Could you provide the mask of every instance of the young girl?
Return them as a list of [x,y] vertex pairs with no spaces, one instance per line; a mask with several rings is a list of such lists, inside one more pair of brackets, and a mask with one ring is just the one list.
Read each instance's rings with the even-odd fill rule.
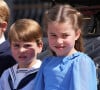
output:
[[41,63],[41,61],[37,59],[37,54],[41,52],[43,46],[42,39],[42,31],[40,26],[36,21],[29,19],[21,19],[17,20],[14,24],[13,23],[9,31],[8,38],[9,36],[10,43],[12,54],[14,58],[17,62],[17,64],[16,64],[10,68],[5,71],[4,72],[1,77],[0,81],[0,85],[1,89],[0,90],[32,90],[33,88],[34,78],[37,72],[40,67]]
[[96,70],[94,62],[91,59],[91,58],[86,55],[87,54],[82,53],[83,49],[82,42],[82,35],[81,37],[82,32],[81,27],[82,29],[82,14],[74,8],[69,5],[56,5],[47,12],[45,14],[45,28],[47,31],[49,45],[54,54],[54,56],[51,56],[45,59],[39,71],[35,80],[34,87],[34,89],[32,90],[97,90],[97,89]]

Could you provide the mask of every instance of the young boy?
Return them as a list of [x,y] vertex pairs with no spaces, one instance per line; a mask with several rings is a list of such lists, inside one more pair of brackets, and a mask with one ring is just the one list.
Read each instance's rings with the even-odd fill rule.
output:
[[9,33],[8,32],[8,37],[10,42],[12,54],[14,58],[17,62],[17,64],[16,64],[10,68],[5,71],[2,75],[0,80],[0,84],[2,89],[0,90],[21,90],[19,89],[24,90],[32,90],[34,81],[34,76],[35,78],[36,73],[40,67],[41,63],[41,61],[37,59],[37,54],[41,52],[42,50],[43,45],[42,38],[42,31],[40,26],[36,21],[29,19],[20,19],[15,22],[15,23],[11,25]]
[[8,6],[6,2],[4,0],[0,0],[0,77],[1,75],[3,72],[3,71],[9,67],[10,67],[16,63],[12,56],[11,57],[10,45],[8,40],[6,40],[5,35],[4,35],[7,29],[8,24],[10,15],[10,11]]

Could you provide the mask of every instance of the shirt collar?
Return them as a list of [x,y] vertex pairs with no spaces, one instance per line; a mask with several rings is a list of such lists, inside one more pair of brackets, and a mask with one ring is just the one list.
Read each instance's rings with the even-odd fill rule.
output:
[[3,33],[0,39],[0,44],[1,44],[6,40],[4,35]]

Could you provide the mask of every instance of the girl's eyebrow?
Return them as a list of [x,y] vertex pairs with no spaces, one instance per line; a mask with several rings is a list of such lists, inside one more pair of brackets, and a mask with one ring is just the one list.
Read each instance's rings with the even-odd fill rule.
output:
[[51,32],[48,34],[56,34],[52,32]]
[[65,33],[61,33],[64,34],[68,34],[68,32],[63,32]]

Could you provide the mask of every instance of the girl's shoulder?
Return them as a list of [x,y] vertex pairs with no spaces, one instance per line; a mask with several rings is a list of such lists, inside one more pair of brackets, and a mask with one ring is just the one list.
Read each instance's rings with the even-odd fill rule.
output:
[[87,53],[80,52],[76,52],[72,54],[72,55],[64,57],[63,59],[63,63],[69,62],[70,63],[83,63],[81,62],[90,63],[94,63],[93,59],[86,54]]
[[94,60],[89,56],[88,55],[88,54],[81,52],[77,52],[77,57],[75,57],[75,61],[73,58],[74,61],[72,62],[78,63],[89,64],[93,64],[94,66]]
[[83,58],[88,59],[93,59],[89,56],[87,56],[89,55],[83,52],[75,52],[77,53],[73,53],[70,57],[69,55],[69,58],[73,58],[71,59],[76,58],[82,58],[85,59]]
[[88,54],[82,52],[78,52],[79,56],[79,58],[86,60],[91,60],[89,61],[93,60],[92,61],[94,60],[89,56],[88,55]]
[[86,53],[81,52],[78,52],[74,53],[72,55],[68,56],[56,57],[58,56],[50,56],[46,58],[43,60],[43,64],[47,64],[46,65],[50,63],[52,64],[53,63],[64,63],[69,64],[66,62],[73,63],[89,63],[94,64],[94,63],[93,59],[86,54]]

